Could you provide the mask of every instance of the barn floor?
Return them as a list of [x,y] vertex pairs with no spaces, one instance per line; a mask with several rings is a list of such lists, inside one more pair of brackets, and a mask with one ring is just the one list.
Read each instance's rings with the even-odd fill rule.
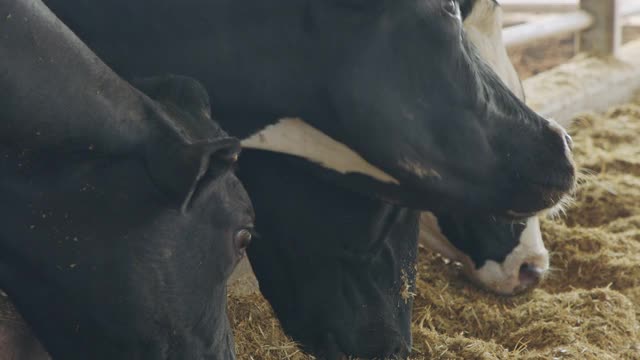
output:
[[[423,248],[420,253],[418,288],[414,310],[414,359],[640,359],[640,102],[616,107],[603,116],[589,115],[580,116],[571,130],[574,140],[575,156],[584,173],[576,198],[576,203],[561,219],[543,221],[545,242],[551,253],[553,272],[539,288],[525,295],[509,298],[494,296],[476,288],[463,279],[456,267]],[[266,303],[259,295],[230,298],[230,314],[235,330],[239,359],[269,360],[294,359],[309,359],[283,336]]]

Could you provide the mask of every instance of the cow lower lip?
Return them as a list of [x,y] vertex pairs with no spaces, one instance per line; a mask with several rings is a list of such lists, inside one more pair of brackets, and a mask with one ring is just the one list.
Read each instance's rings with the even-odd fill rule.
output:
[[564,175],[557,174],[545,177],[541,179],[536,179],[534,176],[530,181],[530,186],[535,187],[539,189],[544,192],[560,193],[564,193],[570,191],[575,185],[575,172],[572,168],[572,170],[555,171],[548,171],[551,173],[560,173]]
[[555,205],[560,202],[566,196],[571,192],[571,188],[561,190],[559,189],[555,190],[551,190],[548,188],[544,189],[539,190],[543,197],[544,201],[545,208],[540,210],[543,210],[549,208]]
[[[516,207],[508,208],[504,211],[504,217],[519,220],[537,215],[561,202],[566,196],[572,192],[574,186],[552,187],[531,182],[524,188],[519,189],[517,192],[511,193],[514,197],[519,199],[520,204]],[[521,191],[528,195],[521,196]]]
[[539,189],[545,192],[565,192],[570,191],[573,186],[574,181],[566,179],[568,180],[562,180],[551,182],[547,181],[543,182],[534,182],[536,181],[531,182],[531,186]]

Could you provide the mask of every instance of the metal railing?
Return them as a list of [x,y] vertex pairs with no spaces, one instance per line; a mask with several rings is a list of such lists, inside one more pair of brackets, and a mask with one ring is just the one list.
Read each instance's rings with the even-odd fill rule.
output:
[[579,51],[583,51],[605,56],[616,56],[621,43],[621,26],[623,18],[640,12],[640,0],[502,0],[501,3],[505,11],[536,11],[562,12],[561,14],[551,15],[536,21],[504,28],[503,35],[506,46],[510,47],[550,37],[572,33],[576,34]]

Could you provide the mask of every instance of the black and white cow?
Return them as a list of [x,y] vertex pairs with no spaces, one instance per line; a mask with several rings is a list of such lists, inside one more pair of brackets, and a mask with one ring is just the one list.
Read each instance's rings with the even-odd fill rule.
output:
[[[485,287],[500,294],[511,294],[531,288],[543,278],[549,267],[549,254],[543,243],[537,216],[519,221],[509,221],[498,217],[479,214],[469,217],[451,213],[424,213],[421,218],[421,238],[424,244],[450,258],[462,262],[465,271],[470,278]],[[465,32],[483,58],[503,81],[520,99],[524,101],[524,91],[516,71],[508,56],[502,38],[502,10],[496,0],[461,0],[461,6]]]
[[[166,76],[140,80],[136,84],[148,97],[115,75],[38,0],[2,0],[0,8],[0,194],[0,288],[4,290],[54,359],[123,359],[174,360],[234,359],[234,343],[226,312],[226,281],[249,243],[254,220],[253,208],[245,191],[231,169],[240,151],[240,141],[227,135],[210,119],[208,95],[200,84],[186,77]],[[27,345],[3,338],[0,358],[25,355],[17,347]],[[11,334],[11,323],[1,322],[0,335]]]
[[249,251],[263,290],[287,331],[311,351],[331,359],[345,354],[366,357],[405,356],[410,348],[409,319],[419,213],[397,205],[472,215],[481,211],[490,215],[522,218],[555,204],[573,186],[574,172],[565,132],[531,111],[503,84],[470,43],[462,29],[459,4],[446,0],[388,0],[256,1],[205,0],[169,1],[151,6],[140,0],[95,0],[72,4],[62,0],[47,0],[47,4],[110,65],[129,78],[165,72],[183,73],[200,79],[211,95],[213,109],[224,127],[248,146],[275,152],[247,151],[240,166],[240,175],[254,201],[263,238]]

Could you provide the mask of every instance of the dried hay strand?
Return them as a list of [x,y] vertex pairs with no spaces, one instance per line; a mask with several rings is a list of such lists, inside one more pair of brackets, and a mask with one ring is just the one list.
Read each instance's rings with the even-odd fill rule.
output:
[[[566,216],[542,221],[542,229],[546,244],[551,254],[552,272],[539,288],[521,296],[501,297],[485,292],[467,282],[456,267],[426,249],[420,249],[413,323],[414,348],[412,359],[523,359],[640,360],[640,104],[627,104],[615,108],[603,115],[587,114],[579,116],[570,130],[574,140],[574,154],[583,174],[575,198],[575,205],[566,211]],[[230,298],[230,309],[239,358],[256,360],[309,359],[282,333],[268,305],[260,295]]]

